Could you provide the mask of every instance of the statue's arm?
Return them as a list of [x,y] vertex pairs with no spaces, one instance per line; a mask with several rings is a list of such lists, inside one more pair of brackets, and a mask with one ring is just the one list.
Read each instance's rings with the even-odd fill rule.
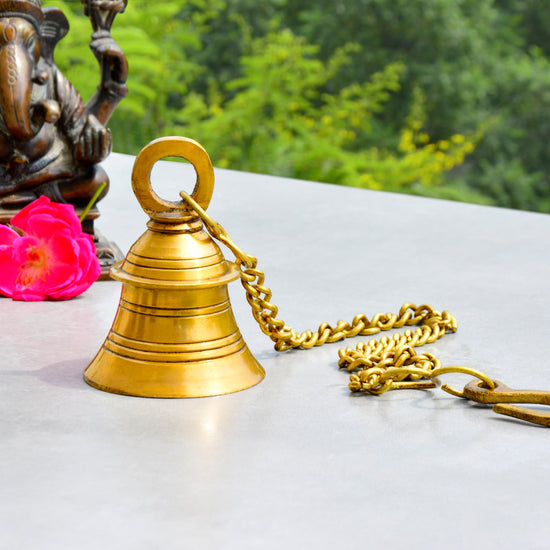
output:
[[58,8],[44,8],[44,22],[42,28],[41,46],[44,58],[53,73],[55,84],[55,98],[60,106],[59,128],[71,147],[77,163],[91,164],[99,162],[109,155],[112,145],[111,133],[105,126],[117,105],[128,93],[126,82],[128,74],[128,64],[123,52],[110,34],[110,28],[116,14],[123,12],[127,4],[127,0],[84,0],[86,14],[90,17],[94,30],[90,47],[98,60],[101,72],[101,80],[96,92],[88,102],[84,104],[79,93],[56,67],[53,58],[53,52],[56,45],[67,33],[69,29],[67,18]]
[[110,154],[112,147],[112,134],[93,113],[89,113],[80,95],[76,89],[63,75],[60,71],[56,70],[55,75],[57,98],[60,108],[61,114],[59,122],[59,127],[61,131],[67,138],[77,164],[94,164],[102,161]]
[[99,63],[101,72],[101,81],[95,93],[86,105],[86,112],[95,116],[101,124],[106,125],[117,105],[128,93],[126,82],[128,74],[128,64],[125,55],[110,34],[100,31],[93,34],[90,46]]
[[76,143],[81,133],[85,123],[85,115],[86,107],[79,93],[67,78],[54,65],[53,69],[55,82],[55,97],[60,107],[60,112],[59,127],[62,133],[69,139],[70,143]]

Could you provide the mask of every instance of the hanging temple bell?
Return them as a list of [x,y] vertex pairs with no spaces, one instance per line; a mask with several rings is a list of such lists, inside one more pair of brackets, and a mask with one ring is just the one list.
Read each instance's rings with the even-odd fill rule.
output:
[[111,268],[111,276],[123,283],[119,306],[111,329],[102,347],[83,374],[87,383],[101,390],[133,396],[165,398],[200,397],[231,393],[254,386],[264,378],[265,372],[249,350],[238,329],[229,300],[227,284],[240,276],[234,263],[226,261],[219,247],[208,234],[198,216],[183,203],[163,200],[153,191],[150,178],[153,165],[166,156],[181,157],[191,162],[197,174],[197,181],[191,197],[205,210],[211,199],[214,183],[214,172],[209,156],[201,145],[189,138],[160,138],[146,146],[137,157],[132,174],[132,186],[139,203],[150,218],[146,231],[132,246],[125,259]]

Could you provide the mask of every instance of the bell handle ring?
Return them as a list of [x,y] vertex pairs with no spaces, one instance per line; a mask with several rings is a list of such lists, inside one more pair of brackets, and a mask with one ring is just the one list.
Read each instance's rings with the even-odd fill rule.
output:
[[151,172],[155,163],[163,158],[171,156],[180,157],[188,161],[193,165],[197,177],[195,186],[191,196],[206,211],[212,196],[214,184],[214,172],[212,164],[207,152],[199,143],[191,139],[182,137],[164,137],[153,141],[143,148],[137,156],[132,173],[132,186],[135,194],[142,208],[152,220],[163,223],[178,223],[197,216],[183,200],[176,202],[165,200],[158,196],[153,189],[151,183]]

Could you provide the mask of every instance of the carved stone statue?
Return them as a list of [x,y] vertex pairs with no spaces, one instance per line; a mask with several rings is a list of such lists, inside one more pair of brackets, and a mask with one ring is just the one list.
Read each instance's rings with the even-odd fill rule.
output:
[[[41,0],[0,0],[0,221],[8,221],[15,212],[39,196],[44,195],[58,202],[68,202],[78,208],[86,205],[102,183],[108,183],[108,176],[98,164],[110,154],[112,146],[111,132],[105,126],[118,103],[128,94],[126,83],[128,68],[125,56],[110,34],[110,28],[116,14],[125,11],[127,0],[83,0],[85,14],[92,20],[93,32],[90,47],[99,62],[101,78],[96,94],[85,105],[77,91],[54,64],[54,50],[59,41],[68,33],[69,25],[66,16],[57,8],[41,8]],[[107,185],[100,198],[107,194]]]

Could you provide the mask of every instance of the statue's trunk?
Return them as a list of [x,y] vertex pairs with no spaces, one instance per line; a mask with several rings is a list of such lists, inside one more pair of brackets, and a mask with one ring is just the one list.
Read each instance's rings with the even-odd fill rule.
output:
[[0,48],[0,111],[8,131],[16,140],[27,141],[34,137],[38,130],[32,122],[31,105],[31,87],[32,63],[26,50],[22,46],[9,43]]

